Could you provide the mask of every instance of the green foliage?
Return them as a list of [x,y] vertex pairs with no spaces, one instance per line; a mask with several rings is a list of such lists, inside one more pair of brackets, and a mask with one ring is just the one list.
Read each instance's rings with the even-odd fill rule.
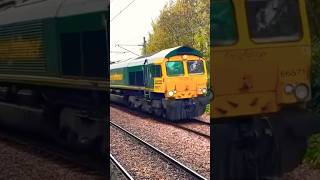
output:
[[313,136],[309,139],[309,144],[308,149],[305,155],[305,161],[313,167],[318,168],[320,168],[320,134],[317,134]]
[[210,11],[209,0],[176,0],[175,2],[171,1],[163,8],[157,20],[152,23],[153,32],[149,33],[149,38],[146,49],[148,54],[150,54],[169,48],[182,45],[187,45],[196,49],[201,50],[207,59],[209,56],[209,32],[210,28],[209,13]]
[[[310,28],[312,36],[312,76],[311,74],[312,80],[312,96],[313,98],[310,105],[310,109],[315,112],[320,113],[320,57],[320,31],[319,27],[320,23],[320,1],[314,1],[308,0],[308,10],[309,14]],[[315,168],[320,168],[320,134],[316,134],[309,139],[309,146],[307,152],[305,156],[305,161]]]
[[[312,111],[319,113],[320,113],[320,90],[319,92],[320,86],[320,40],[316,37],[313,38],[312,57],[312,86],[313,98],[311,102],[311,107]],[[305,160],[312,166],[316,168],[320,168],[320,134],[316,134],[309,139],[309,146],[307,152],[305,156]]]
[[210,111],[210,104],[209,104],[206,106],[205,113],[208,113],[209,115]]

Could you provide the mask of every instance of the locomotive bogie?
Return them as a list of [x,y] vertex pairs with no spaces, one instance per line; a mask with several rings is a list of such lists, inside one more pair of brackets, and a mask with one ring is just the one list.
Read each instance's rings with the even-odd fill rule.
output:
[[[106,132],[106,126],[105,122],[106,116],[104,112],[106,105],[102,99],[106,97],[104,92],[99,93],[85,90],[80,91],[75,89],[73,90],[62,90],[58,88],[31,86],[12,84],[13,85],[8,84],[3,92],[2,96],[8,98],[3,98],[0,103],[0,120],[1,124],[30,133],[47,135],[54,138],[59,141],[68,146],[77,145],[83,147],[91,145],[102,139]],[[69,139],[71,134],[74,139]]]

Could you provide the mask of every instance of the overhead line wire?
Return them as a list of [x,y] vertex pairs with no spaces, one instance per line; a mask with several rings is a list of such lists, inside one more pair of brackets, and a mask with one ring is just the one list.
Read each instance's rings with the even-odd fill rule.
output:
[[128,8],[132,3],[136,1],[137,0],[134,0],[132,1],[124,8],[116,15],[109,21],[111,22],[116,18]]

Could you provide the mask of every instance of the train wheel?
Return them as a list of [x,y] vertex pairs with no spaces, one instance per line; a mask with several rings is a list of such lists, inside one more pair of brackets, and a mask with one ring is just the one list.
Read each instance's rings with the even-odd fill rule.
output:
[[128,102],[128,107],[131,109],[135,110],[136,109],[134,103],[130,102]]
[[65,146],[70,147],[73,149],[82,148],[81,145],[78,140],[78,136],[76,132],[72,129],[76,125],[79,120],[77,117],[77,113],[76,110],[73,109],[68,107],[64,107],[60,112],[59,121],[58,131],[58,135],[59,143]]
[[[281,163],[281,170],[283,173],[291,171],[299,165],[302,161],[307,148],[307,140],[308,136],[307,135],[299,134],[295,132],[293,127],[295,127],[297,122],[298,124],[302,122],[307,123],[307,120],[298,118],[296,118],[300,116],[296,116],[291,113],[287,113],[289,114],[286,114],[282,117],[273,121],[273,126],[276,127],[274,132],[278,142],[281,154],[280,153]],[[301,129],[304,126],[300,126]]]
[[104,157],[107,161],[107,159],[109,155],[107,152],[108,143],[107,142],[107,137],[105,136],[102,140],[100,144],[100,153],[103,159]]
[[220,180],[225,179],[263,179],[279,177],[280,166],[279,162],[279,149],[275,147],[276,142],[267,124],[261,120],[243,119],[241,120],[236,120],[225,123],[217,123],[212,126],[211,133],[214,138],[212,149],[213,161],[217,163],[214,170],[214,179]]
[[163,113],[163,110],[159,108],[155,108],[153,111],[154,113],[157,117],[161,117]]
[[163,108],[162,114],[162,118],[165,119],[167,118],[166,110],[164,109]]
[[[234,175],[230,174],[231,168],[230,168],[232,160],[230,157],[231,153],[230,147],[232,146],[232,139],[234,135],[235,129],[236,129],[233,124],[229,123],[214,123],[212,127],[210,129],[210,134],[212,135],[214,144],[211,145],[211,158],[214,163],[215,161],[215,166],[213,166],[214,169],[212,170],[213,174],[213,179],[219,180],[228,179],[232,179],[232,178],[236,179],[236,175]],[[232,161],[235,162],[237,161]]]

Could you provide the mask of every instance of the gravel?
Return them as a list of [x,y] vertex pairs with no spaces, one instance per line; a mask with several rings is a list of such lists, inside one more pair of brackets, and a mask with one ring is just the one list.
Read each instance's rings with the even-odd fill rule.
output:
[[205,122],[210,123],[210,114],[209,113],[205,113],[200,117],[198,119]]
[[[149,116],[136,113],[134,111],[123,108],[112,106],[110,109],[110,119],[114,122],[151,144],[163,151],[187,166],[191,168],[208,179],[210,178],[210,139],[197,135],[193,133],[177,127],[164,123]],[[208,126],[204,133],[209,133]],[[196,124],[197,127],[204,126],[202,125]],[[190,127],[194,128],[194,125],[187,125]],[[111,135],[111,142],[113,138]],[[113,147],[111,145],[111,152]]]
[[178,127],[183,127],[181,128],[191,131],[189,132],[194,132],[195,134],[199,133],[207,136],[208,139],[210,135],[210,126],[205,124],[201,124],[197,122],[184,122],[182,123],[171,123],[174,125]]
[[320,170],[318,169],[314,169],[307,165],[307,164],[303,164],[301,165],[291,172],[287,174],[284,175],[282,180],[319,180],[320,178]]
[[116,167],[117,166],[113,164],[111,160],[110,163],[110,180],[126,180],[125,175],[124,177],[120,170]]
[[[164,123],[159,120],[155,119],[150,116],[135,112],[126,108],[115,106],[110,106],[110,120],[125,128],[136,135],[174,157],[181,162],[209,179],[210,173],[210,140],[208,139],[169,124]],[[320,170],[312,168],[306,164],[302,164],[293,171],[284,175],[282,180],[320,180]],[[200,132],[209,135],[209,126],[202,124],[198,124],[193,122],[189,123],[184,122],[182,123],[176,123],[180,126]],[[207,113],[197,119],[206,122],[210,122],[210,117]]]
[[105,179],[107,178],[83,172],[83,168],[77,167],[76,166],[64,161],[64,160],[51,157],[45,157],[39,154],[35,148],[10,142],[0,138],[0,179],[17,180],[23,179],[24,180],[37,180],[48,179],[52,180],[57,179],[62,180],[67,179],[65,180],[94,179]]
[[122,165],[134,179],[191,179],[190,175],[187,174],[180,169],[175,166],[167,161],[147,147],[145,145],[141,144],[123,132],[113,127],[110,127],[110,133],[111,143],[110,145],[111,149],[111,153]]

